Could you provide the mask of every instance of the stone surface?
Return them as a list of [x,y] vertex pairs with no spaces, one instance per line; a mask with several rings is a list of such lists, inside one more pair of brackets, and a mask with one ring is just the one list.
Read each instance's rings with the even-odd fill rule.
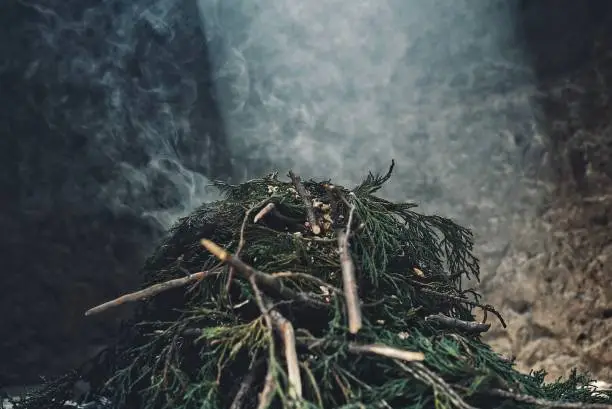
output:
[[[554,2],[526,2],[527,19],[523,28],[533,56],[534,66],[539,80],[537,104],[541,109],[541,124],[546,140],[548,162],[546,176],[538,175],[548,193],[538,212],[515,219],[509,248],[483,287],[489,303],[501,306],[509,325],[507,330],[495,329],[485,338],[498,350],[515,357],[521,370],[546,369],[551,379],[567,375],[572,368],[591,372],[593,376],[605,381],[612,380],[611,341],[612,276],[608,260],[612,255],[610,235],[612,205],[610,164],[612,124],[609,114],[611,107],[609,90],[612,83],[611,33],[612,29],[611,3],[591,2],[567,4],[567,9],[547,7]],[[537,23],[538,19],[549,21],[544,27]]]
[[[187,2],[163,9],[152,8],[147,2],[93,1],[67,1],[59,2],[1,2],[0,7],[0,52],[4,57],[0,65],[0,192],[0,258],[2,266],[0,277],[0,385],[40,381],[40,376],[54,376],[72,367],[104,345],[115,333],[117,324],[127,311],[118,312],[104,317],[85,320],[82,313],[93,305],[139,285],[138,268],[169,220],[188,210],[205,197],[194,186],[207,177],[228,177],[231,173],[222,125],[210,85],[208,58],[195,4]],[[170,26],[158,26],[160,16]]]

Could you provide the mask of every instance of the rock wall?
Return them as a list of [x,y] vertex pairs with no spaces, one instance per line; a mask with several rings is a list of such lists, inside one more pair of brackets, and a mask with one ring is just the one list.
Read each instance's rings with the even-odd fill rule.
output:
[[489,302],[502,306],[503,312],[509,319],[509,329],[497,328],[486,337],[502,353],[516,357],[519,367],[524,370],[545,369],[549,371],[549,379],[567,375],[573,367],[590,372],[599,379],[612,380],[612,354],[612,271],[608,262],[611,255],[612,184],[611,180],[612,126],[610,96],[612,81],[612,3],[596,1],[584,2],[532,1],[524,3],[520,26],[538,78],[538,94],[534,101],[539,110],[542,132],[546,140],[546,175],[538,174],[543,188],[549,192],[538,213],[515,221],[511,243],[499,265],[484,286]]
[[2,269],[0,276],[0,384],[40,382],[39,376],[58,374],[76,364],[105,344],[115,331],[122,314],[86,321],[82,312],[97,303],[137,286],[139,265],[168,222],[206,197],[199,187],[206,176],[227,178],[231,171],[222,122],[219,116],[210,83],[207,52],[198,17],[193,2],[173,2],[174,7],[156,8],[150,2],[68,0],[60,2],[1,2],[0,7],[0,104],[0,192],[0,258]]

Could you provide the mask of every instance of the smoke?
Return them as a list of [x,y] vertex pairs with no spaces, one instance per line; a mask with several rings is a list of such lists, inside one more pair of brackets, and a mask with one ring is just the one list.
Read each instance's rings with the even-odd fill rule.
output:
[[[82,177],[64,181],[65,196],[82,199],[84,207],[94,199],[115,209],[150,217],[163,229],[216,194],[207,187],[209,177],[253,177],[267,171],[293,169],[306,177],[331,177],[343,184],[356,184],[370,171],[384,171],[394,157],[398,170],[384,193],[395,199],[420,201],[425,211],[441,213],[472,225],[481,238],[506,241],[508,222],[501,220],[523,206],[523,174],[530,165],[523,146],[532,144],[537,132],[530,99],[534,93],[532,73],[514,34],[514,2],[505,1],[385,0],[140,0],[136,2],[69,0],[48,5],[25,3],[38,17],[31,24],[37,57],[23,74],[45,84],[44,113],[50,126],[82,135],[85,167],[75,168]],[[28,199],[33,203],[55,193],[42,190]]]
[[44,90],[36,95],[47,124],[56,135],[64,135],[64,141],[54,140],[55,144],[74,143],[71,153],[75,156],[58,159],[72,164],[47,164],[47,172],[58,172],[57,166],[70,167],[58,190],[57,183],[50,183],[47,188],[38,186],[24,201],[32,207],[57,200],[58,196],[81,209],[102,204],[119,213],[125,212],[149,219],[161,229],[165,229],[204,201],[215,197],[216,192],[208,188],[210,177],[229,175],[222,124],[217,116],[208,76],[208,58],[195,4],[191,2],[146,0],[133,2],[68,0],[59,2],[21,2],[31,14],[24,32],[30,36],[23,42],[29,46],[31,59],[23,73],[24,79]]
[[502,1],[436,0],[259,0],[197,0],[209,43],[216,84],[232,152],[245,173],[270,167],[291,168],[307,176],[330,177],[348,184],[356,184],[370,171],[385,171],[393,157],[398,161],[397,172],[385,193],[392,198],[419,201],[427,211],[438,212],[475,226],[476,234],[500,250],[507,240],[509,222],[502,221],[523,204],[521,180],[530,164],[524,154],[524,144],[536,144],[537,133],[530,100],[534,92],[533,74],[516,39],[514,23],[515,2]]

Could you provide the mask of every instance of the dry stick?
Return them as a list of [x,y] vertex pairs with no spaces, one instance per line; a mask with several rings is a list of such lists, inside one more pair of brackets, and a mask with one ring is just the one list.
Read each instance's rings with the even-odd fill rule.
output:
[[152,297],[162,292],[175,288],[183,286],[194,281],[198,281],[211,274],[209,271],[204,271],[191,274],[186,277],[179,278],[156,284],[139,291],[123,295],[115,299],[92,308],[85,312],[85,316],[93,315],[111,308],[125,303],[137,301]]
[[424,354],[420,352],[407,351],[395,348],[380,344],[360,345],[353,343],[349,343],[348,347],[348,351],[352,353],[358,354],[360,353],[377,355],[408,362],[423,361],[425,358]]
[[300,177],[296,175],[291,171],[289,171],[288,176],[290,177],[293,184],[298,194],[301,198],[305,207],[308,221],[310,225],[311,231],[316,235],[320,234],[321,229],[317,222],[314,211],[310,194],[306,189],[302,183]]
[[296,348],[295,334],[292,323],[283,316],[280,312],[275,309],[270,309],[269,315],[274,323],[275,327],[280,334],[284,344],[284,350],[287,367],[288,380],[289,384],[289,395],[295,399],[301,399],[302,395],[302,386],[299,365]]
[[275,382],[273,371],[269,367],[264,382],[264,387],[259,395],[259,400],[258,409],[263,409],[268,408],[272,399],[274,390]]
[[[295,336],[292,324],[279,312],[273,308],[273,306],[266,302],[257,285],[253,275],[249,280],[254,291],[256,300],[262,314],[267,324],[270,329],[275,328],[280,334],[283,341],[289,384],[289,394],[291,398],[301,399],[302,395],[302,387],[299,366],[299,362],[297,356]],[[259,406],[263,408],[263,401],[269,404],[272,389],[268,388],[268,376],[272,371],[268,367],[268,374],[266,377],[266,385],[260,396],[260,402]]]
[[485,393],[491,395],[514,400],[516,402],[531,404],[544,407],[550,409],[612,409],[612,405],[604,404],[595,404],[567,402],[557,402],[533,397],[528,395],[516,394],[511,392],[498,389],[492,389],[484,392]]
[[[355,354],[366,354],[383,356],[389,358],[402,360],[408,362],[422,361],[425,359],[425,355],[421,352],[408,351],[381,344],[360,344],[353,342],[349,342],[347,348],[348,352]],[[323,339],[310,338],[308,339],[300,339],[300,343],[311,349],[315,349],[325,344],[339,347],[343,345],[341,342],[330,342]]]
[[[236,257],[240,257],[239,256],[246,242],[245,237],[246,226],[249,217],[253,210],[261,206],[270,199],[266,199],[249,208],[246,212],[241,226],[239,243],[236,252]],[[225,289],[229,298],[229,294],[234,275],[234,267],[230,265],[228,276]],[[270,204],[274,206],[272,202]]]
[[256,301],[270,330],[274,326],[280,334],[283,341],[289,384],[289,395],[293,398],[301,399],[302,395],[302,386],[299,367],[299,362],[297,356],[295,336],[293,326],[289,320],[288,320],[268,302],[265,300],[258,287],[254,276],[252,275],[249,279],[255,294]]
[[467,332],[477,334],[488,331],[492,325],[490,323],[486,323],[474,322],[466,321],[455,318],[449,317],[440,313],[436,314],[430,315],[425,318],[426,321],[433,321],[441,324],[444,326],[451,328],[455,328],[463,330]]
[[489,305],[484,305],[470,300],[466,298],[461,297],[442,293],[431,289],[423,288],[425,284],[415,281],[411,282],[420,286],[421,286],[421,291],[438,297],[450,299],[467,304],[472,306],[481,308],[484,311],[488,311],[494,314],[498,319],[503,327],[506,328],[507,326],[504,319],[499,312]]
[[265,217],[269,215],[274,217],[283,222],[293,225],[297,225],[301,226],[303,223],[303,221],[289,217],[281,213],[276,207],[275,203],[270,203],[259,211],[252,222],[257,223]]
[[261,359],[255,362],[254,361],[252,368],[242,381],[238,391],[235,396],[229,409],[239,409],[243,408],[244,404],[244,400],[248,397],[248,393],[255,381],[257,377],[257,372],[260,365],[264,362]]
[[[268,366],[263,388],[259,395],[258,394],[259,400],[258,409],[268,408],[272,400],[275,386],[275,382],[274,371],[272,367],[272,359],[269,360]],[[263,297],[253,275],[250,275],[249,281],[254,292],[256,302],[264,318],[267,328],[272,332],[273,324],[269,312],[264,303]],[[274,347],[271,343],[270,350],[270,357],[272,358],[274,354]],[[275,341],[271,338],[270,343]]]
[[330,289],[334,293],[342,295],[344,291],[330,284],[319,278],[306,273],[302,273],[285,271],[286,272],[278,272],[270,274],[274,277],[281,278],[303,278],[307,280],[313,281],[323,287]]
[[257,270],[245,263],[237,257],[231,254],[210,240],[202,239],[200,244],[220,260],[232,266],[246,279],[253,277],[255,281],[258,285],[263,286],[278,293],[283,298],[306,303],[316,307],[330,308],[328,304],[309,297],[302,293],[298,293],[283,285],[281,281],[275,277]]
[[257,223],[276,208],[274,203],[269,203],[269,204],[262,208],[255,216],[253,222]]
[[349,330],[352,334],[356,334],[362,327],[362,316],[360,306],[360,302],[357,291],[357,287],[355,275],[355,268],[349,250],[348,239],[353,218],[355,207],[351,206],[347,223],[346,232],[338,231],[338,241],[340,256],[343,281],[343,285],[347,306],[349,325]]

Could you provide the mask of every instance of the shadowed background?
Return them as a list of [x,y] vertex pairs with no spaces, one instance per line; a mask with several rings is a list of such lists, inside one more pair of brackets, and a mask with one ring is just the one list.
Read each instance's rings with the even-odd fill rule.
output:
[[[525,221],[539,218],[551,208],[551,197],[561,191],[568,197],[589,197],[606,185],[609,170],[602,142],[587,135],[605,135],[607,106],[609,4],[604,1],[509,1],[328,0],[294,1],[138,0],[128,5],[120,1],[7,1],[0,5],[0,49],[5,57],[0,64],[2,186],[0,258],[5,265],[0,281],[0,327],[9,329],[0,338],[0,384],[37,382],[39,375],[52,375],[68,369],[109,342],[124,311],[84,320],[85,309],[139,285],[138,266],[167,226],[216,193],[205,187],[209,179],[243,180],[271,170],[292,168],[305,177],[332,177],[341,183],[357,183],[370,170],[383,171],[395,157],[398,169],[385,193],[395,199],[416,200],[427,212],[438,212],[474,227],[489,292],[494,293],[497,274]],[[515,278],[515,261],[503,273]]]

